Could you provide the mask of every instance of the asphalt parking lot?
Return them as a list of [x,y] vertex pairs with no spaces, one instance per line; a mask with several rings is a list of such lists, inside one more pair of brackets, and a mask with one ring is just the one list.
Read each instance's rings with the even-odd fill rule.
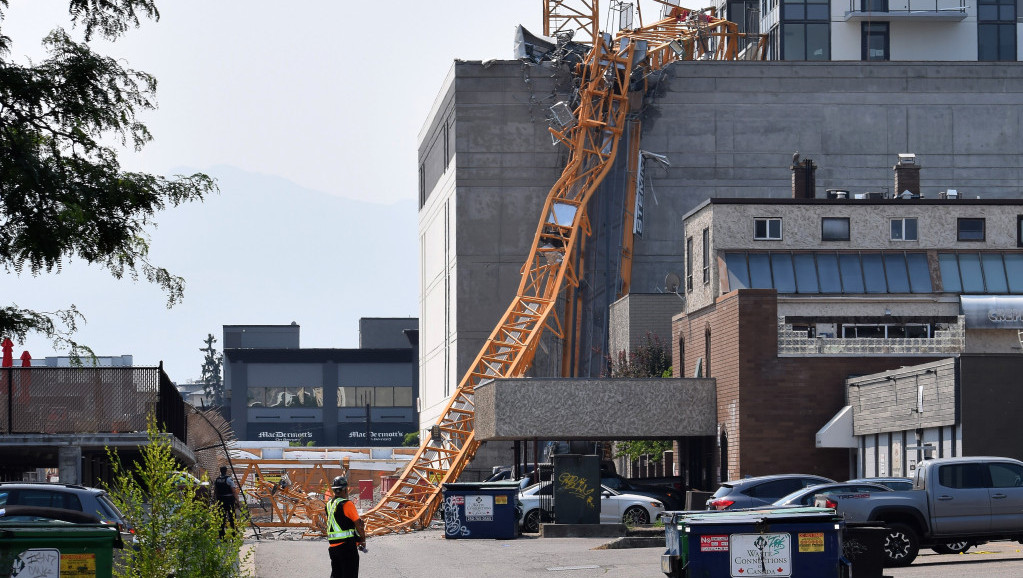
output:
[[[371,537],[368,542],[369,552],[362,555],[360,575],[367,577],[412,578],[443,576],[449,578],[506,577],[510,576],[559,578],[609,576],[628,578],[663,576],[660,569],[661,548],[599,549],[609,541],[605,538],[540,538],[534,535],[525,535],[513,540],[447,540],[439,527],[409,534]],[[951,575],[974,578],[1023,576],[1023,546],[1015,542],[999,542],[984,545],[965,554],[939,555],[925,548],[910,567],[885,569],[885,575],[894,578],[912,578]],[[268,533],[267,538],[249,541],[254,547],[254,571],[257,578],[277,578],[281,576],[328,576],[330,572],[325,539],[300,539],[297,535],[283,534],[272,539]]]

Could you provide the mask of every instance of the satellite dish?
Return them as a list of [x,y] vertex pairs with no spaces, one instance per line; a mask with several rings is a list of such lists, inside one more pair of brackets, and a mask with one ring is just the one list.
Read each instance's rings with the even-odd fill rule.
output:
[[665,278],[665,291],[672,293],[677,293],[681,280],[677,274],[673,273],[668,273]]

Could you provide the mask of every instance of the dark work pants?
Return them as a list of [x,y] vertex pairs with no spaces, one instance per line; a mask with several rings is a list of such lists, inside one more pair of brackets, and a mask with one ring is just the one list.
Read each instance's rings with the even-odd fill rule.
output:
[[331,563],[331,578],[358,578],[359,568],[359,555],[354,540],[350,540],[341,545],[329,548],[329,555]]
[[222,509],[224,518],[220,532],[220,537],[224,536],[226,526],[229,524],[232,529],[235,529],[235,521],[234,521],[236,501],[233,497],[229,499],[224,499],[218,498],[219,505]]

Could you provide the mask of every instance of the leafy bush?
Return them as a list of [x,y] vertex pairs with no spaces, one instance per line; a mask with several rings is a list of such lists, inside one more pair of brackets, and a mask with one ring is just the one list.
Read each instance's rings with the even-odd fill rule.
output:
[[243,575],[239,567],[239,553],[243,544],[243,533],[246,521],[244,510],[236,521],[237,531],[228,527],[222,539],[219,535],[224,517],[218,503],[207,499],[193,487],[176,483],[175,472],[180,468],[173,455],[170,434],[160,432],[152,415],[147,420],[148,444],[142,449],[140,461],[125,466],[115,450],[107,449],[112,463],[113,483],[105,486],[111,498],[135,528],[137,547],[125,546],[123,558],[113,573],[119,578],[148,578],[174,576],[178,578],[231,578]]

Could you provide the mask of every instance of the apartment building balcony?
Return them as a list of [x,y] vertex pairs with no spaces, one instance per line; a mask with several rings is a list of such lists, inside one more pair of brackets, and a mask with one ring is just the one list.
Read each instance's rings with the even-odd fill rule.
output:
[[851,357],[916,356],[929,357],[959,354],[965,352],[965,316],[958,316],[958,321],[953,324],[945,324],[943,328],[935,328],[931,337],[894,338],[890,337],[848,337],[822,336],[808,337],[807,332],[793,330],[792,324],[785,324],[785,317],[779,317],[778,328],[778,357],[805,357],[810,356],[833,357]]
[[849,8],[844,14],[844,21],[849,22],[871,21],[876,22],[907,21],[929,21],[933,22],[948,21],[963,21],[967,16],[967,5],[965,0],[850,0]]

